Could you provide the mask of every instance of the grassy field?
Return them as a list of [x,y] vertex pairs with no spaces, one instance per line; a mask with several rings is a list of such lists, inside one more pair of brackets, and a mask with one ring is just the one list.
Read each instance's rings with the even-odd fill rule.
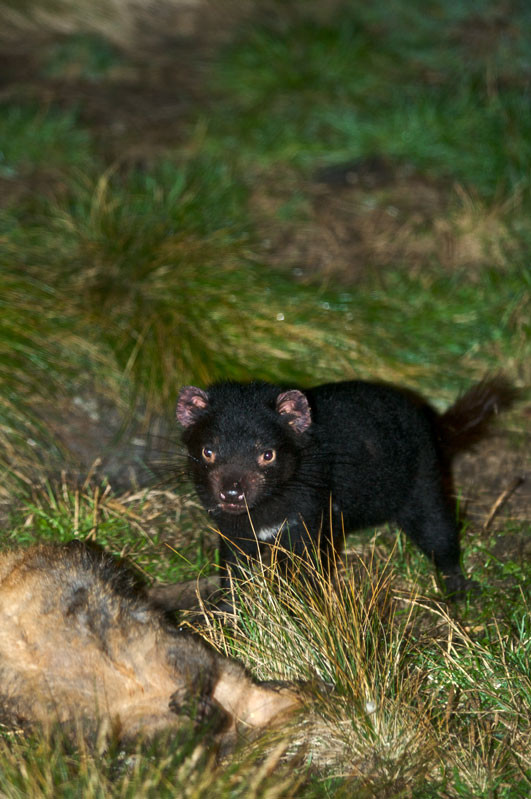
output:
[[[520,3],[387,0],[381,4],[297,2],[231,0],[223,14],[215,4],[164,2],[136,6],[126,0],[84,3],[0,0],[0,53],[4,78],[0,99],[0,507],[4,546],[86,537],[127,558],[148,581],[175,582],[214,572],[216,539],[190,489],[173,419],[178,386],[226,377],[271,379],[305,385],[350,377],[374,377],[417,388],[439,408],[487,372],[503,371],[521,388],[531,382],[531,103],[531,11]],[[464,565],[480,584],[480,596],[453,608],[443,605],[429,565],[393,528],[375,529],[347,537],[343,580],[317,597],[303,582],[295,586],[262,572],[242,592],[238,629],[224,629],[212,618],[204,634],[222,651],[239,656],[256,676],[304,680],[311,684],[305,711],[292,725],[217,761],[209,743],[191,735],[129,750],[5,732],[0,741],[0,797],[234,797],[512,799],[531,795],[530,488],[519,480],[529,469],[529,396],[502,419],[495,437],[456,463],[458,502],[467,519],[463,532]]]

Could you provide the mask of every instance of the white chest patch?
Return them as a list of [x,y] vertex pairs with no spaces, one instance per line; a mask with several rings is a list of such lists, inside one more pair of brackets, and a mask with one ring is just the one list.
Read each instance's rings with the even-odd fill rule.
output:
[[293,517],[284,520],[281,524],[263,527],[256,533],[258,539],[262,541],[272,541],[285,529],[297,524],[297,517]]
[[257,532],[257,536],[259,540],[266,541],[270,541],[274,539],[277,535],[280,529],[280,526],[272,526],[270,527],[263,527]]

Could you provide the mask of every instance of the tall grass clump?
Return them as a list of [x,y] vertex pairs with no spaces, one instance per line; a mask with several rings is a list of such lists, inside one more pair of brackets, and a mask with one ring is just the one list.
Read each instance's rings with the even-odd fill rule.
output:
[[63,272],[64,286],[72,298],[72,308],[92,321],[117,358],[119,367],[143,392],[147,402],[164,406],[174,395],[183,374],[192,370],[204,379],[214,368],[219,353],[227,348],[226,338],[219,328],[219,319],[233,303],[224,291],[231,289],[231,278],[241,246],[231,228],[232,221],[226,197],[217,195],[210,208],[220,207],[217,221],[202,211],[196,186],[188,184],[182,171],[169,167],[159,175],[131,175],[123,182],[106,174],[94,186],[76,196],[71,206],[59,215],[58,226],[70,240],[74,267]]
[[[66,202],[54,209],[49,224],[56,233],[58,248],[49,254],[55,289],[69,300],[70,314],[84,320],[93,338],[111,352],[125,381],[132,384],[147,405],[168,411],[173,404],[178,386],[190,381],[208,382],[221,376],[244,380],[250,377],[307,383],[339,377],[371,376],[393,381],[429,384],[434,360],[433,383],[439,385],[441,369],[459,381],[468,368],[462,357],[473,351],[479,377],[498,356],[496,348],[508,338],[514,357],[519,358],[510,329],[517,318],[510,310],[519,303],[522,289],[518,275],[510,276],[492,292],[496,274],[486,275],[483,287],[461,282],[458,277],[429,277],[420,282],[402,275],[390,276],[388,285],[357,292],[295,283],[288,275],[267,269],[253,254],[254,232],[245,207],[246,187],[237,173],[202,158],[182,166],[164,162],[150,172],[105,173],[96,181],[84,181]],[[500,306],[508,333],[499,336]],[[478,290],[485,301],[476,309]]]
[[[43,465],[54,446],[53,437],[38,410],[39,401],[50,400],[60,394],[66,380],[71,379],[88,352],[64,322],[54,289],[49,285],[33,278],[4,263],[0,273],[0,462],[1,468],[0,491],[10,484],[10,466],[14,469],[18,478],[27,481],[39,462]],[[77,348],[77,363],[71,352]]]
[[481,618],[481,608],[470,607],[467,622],[459,621],[454,609],[422,597],[414,585],[405,591],[389,561],[382,566],[370,555],[350,564],[334,582],[318,564],[308,576],[288,553],[297,575],[288,577],[275,563],[255,562],[248,580],[236,588],[238,611],[232,626],[225,626],[211,613],[206,637],[225,653],[239,657],[261,678],[300,680],[305,709],[289,730],[290,751],[302,751],[313,775],[341,778],[341,785],[361,797],[413,796],[455,799],[489,796],[524,797],[529,787],[529,745],[531,736],[528,615],[524,603],[515,608],[512,616],[496,623]]
[[237,588],[238,613],[235,630],[221,628],[217,619],[211,616],[210,636],[223,652],[242,658],[260,678],[299,680],[307,703],[300,726],[291,734],[292,747],[302,747],[309,762],[321,774],[349,777],[363,795],[376,795],[380,791],[412,789],[431,766],[434,756],[433,737],[429,717],[429,698],[420,690],[426,677],[409,667],[413,603],[401,607],[393,588],[393,572],[388,563],[379,569],[374,562],[360,562],[334,583],[319,564],[308,573],[293,556],[286,553],[296,571],[288,577],[276,564],[254,563],[252,579]]
[[[309,380],[309,375],[342,375],[365,370],[388,375],[393,368],[385,357],[374,352],[373,342],[363,340],[363,326],[337,296],[311,286],[297,286],[287,275],[272,274],[253,257],[250,224],[244,208],[245,185],[225,167],[201,160],[180,167],[165,162],[148,174],[137,170],[124,175],[107,172],[95,183],[85,181],[71,197],[71,201],[56,208],[50,221],[60,245],[50,256],[57,289],[70,299],[70,312],[83,318],[112,352],[124,376],[135,385],[147,404],[167,409],[175,399],[177,386],[192,379],[205,382],[221,376],[243,379],[252,376],[280,380]],[[341,311],[339,315],[331,313],[332,306]],[[39,274],[38,265],[31,273]]]

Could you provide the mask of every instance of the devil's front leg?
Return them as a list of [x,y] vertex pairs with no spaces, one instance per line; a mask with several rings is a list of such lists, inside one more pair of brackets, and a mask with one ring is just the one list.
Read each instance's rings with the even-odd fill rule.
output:
[[312,516],[308,516],[308,521],[302,518],[284,528],[277,540],[278,546],[278,560],[283,570],[295,574],[303,572],[306,579],[310,578],[314,584],[322,583],[322,578],[328,579],[332,577],[336,565],[335,548],[331,524],[325,520],[324,514],[317,510]]
[[329,527],[323,524],[323,515],[318,511],[307,519],[300,518],[285,525],[277,539],[278,549],[278,559],[283,568],[293,572],[304,571],[308,573],[325,573],[330,570],[331,556],[333,549]]

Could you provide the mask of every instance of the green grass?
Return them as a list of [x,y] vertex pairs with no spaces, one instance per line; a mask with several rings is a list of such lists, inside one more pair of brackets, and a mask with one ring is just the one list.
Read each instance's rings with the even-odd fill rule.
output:
[[[520,81],[531,73],[529,54],[531,27],[528,11],[517,12],[506,32],[489,45],[486,61],[471,58],[466,47],[466,30],[475,24],[473,12],[464,13],[458,4],[432,4],[432,17],[423,3],[407,9],[404,4],[392,4],[382,15],[348,3],[325,25],[299,18],[275,27],[252,28],[235,44],[229,47],[217,76],[223,99],[220,117],[222,135],[213,136],[213,144],[238,150],[255,162],[257,156],[265,163],[282,160],[308,168],[319,161],[334,162],[382,152],[439,178],[459,181],[472,186],[486,199],[519,191],[529,196],[529,180],[531,111]],[[494,3],[484,3],[475,13],[495,12]],[[224,129],[222,119],[231,119],[230,126]],[[232,106],[233,114],[228,118],[226,105]]]
[[[0,357],[0,494],[4,523],[3,546],[89,537],[130,562],[147,580],[180,581],[213,572],[215,538],[185,489],[115,496],[104,481],[89,479],[81,486],[56,478],[67,455],[51,432],[45,409],[88,391],[104,397],[124,415],[159,412],[171,419],[179,385],[222,377],[267,379],[306,384],[347,377],[377,377],[418,388],[440,408],[485,371],[505,371],[522,386],[531,380],[529,236],[531,15],[522,5],[501,10],[495,1],[393,2],[379,5],[350,2],[321,18],[311,4],[269,4],[258,20],[250,19],[202,64],[203,92],[172,145],[149,142],[133,161],[110,159],[105,137],[81,117],[83,107],[38,97],[39,79],[48,93],[63,80],[114,92],[123,70],[125,95],[142,59],[116,50],[103,36],[83,32],[51,41],[39,56],[36,88],[6,95],[0,110]],[[279,736],[245,747],[218,763],[195,735],[129,752],[92,749],[64,741],[4,734],[0,756],[1,796],[129,796],[246,797],[472,799],[524,799],[530,792],[529,566],[509,550],[499,558],[498,540],[525,539],[528,523],[499,515],[495,534],[471,525],[464,533],[465,565],[481,583],[479,597],[450,610],[440,605],[431,565],[391,528],[349,537],[345,582],[318,595],[305,582],[288,584],[263,568],[242,591],[243,612],[236,629],[224,628],[213,618],[207,634],[218,649],[241,658],[260,678],[300,678],[311,682],[306,716]],[[356,284],[295,280],[283,264],[282,238],[274,243],[277,268],[271,267],[263,240],[269,229],[291,232],[314,224],[321,199],[313,193],[312,175],[317,167],[377,154],[402,167],[403,194],[415,190],[407,175],[418,175],[436,191],[441,205],[431,223],[414,223],[408,203],[393,209],[414,237],[436,240],[437,229],[471,237],[475,256],[449,265],[433,245],[421,265],[393,255],[383,268],[367,261]],[[352,219],[398,202],[391,186],[363,189],[351,206]],[[508,419],[515,448],[525,448],[525,416],[517,410]],[[138,85],[139,114],[145,114]]]
[[361,112],[355,107],[331,108],[323,112],[321,120],[330,141],[330,150],[324,145],[320,154],[330,160],[383,152],[437,178],[473,185],[480,195],[491,200],[501,193],[523,192],[529,198],[529,177],[531,116],[528,105],[518,92],[478,102],[477,93],[467,88],[456,93],[446,89],[420,90],[411,97],[401,97]]
[[34,496],[20,503],[10,517],[8,529],[2,540],[2,547],[49,542],[67,542],[74,539],[94,541],[118,557],[126,560],[150,584],[154,579],[170,583],[193,579],[212,569],[213,554],[211,541],[195,533],[192,527],[194,520],[193,503],[185,492],[171,497],[171,501],[156,489],[132,493],[116,498],[108,484],[99,484],[93,480],[77,488],[70,487],[64,479],[61,483],[49,484],[34,491]]
[[2,760],[2,796],[11,799],[29,795],[41,799],[56,797],[63,799],[81,795],[94,799],[110,795],[127,799],[140,796],[151,799],[178,795],[192,799],[207,799],[211,797],[228,796],[256,799],[275,796],[292,797],[299,796],[300,778],[286,766],[279,766],[279,752],[246,754],[228,767],[217,764],[212,753],[202,745],[200,739],[189,732],[169,742],[163,738],[148,746],[120,750],[79,751],[58,735],[51,743],[39,739],[26,741],[0,742],[0,756]]
[[90,147],[90,135],[77,123],[77,113],[60,111],[54,108],[7,103],[0,105],[0,176],[7,179],[18,177],[37,169],[47,170],[86,167],[93,157]]
[[[27,226],[22,219],[11,226],[8,235],[15,263],[23,255],[27,280],[44,282],[63,316],[56,315],[57,335],[82,329],[103,363],[114,363],[116,388],[127,395],[129,385],[146,397],[149,405],[170,410],[179,384],[191,381],[205,382],[221,376],[310,382],[329,377],[368,375],[416,383],[440,398],[449,387],[462,387],[465,377],[480,376],[504,357],[523,363],[526,357],[528,283],[523,265],[501,274],[493,268],[484,271],[480,285],[463,279],[463,274],[412,276],[390,273],[377,284],[348,291],[297,285],[279,272],[273,276],[252,258],[252,231],[245,209],[245,187],[241,180],[214,164],[202,161],[179,167],[164,161],[148,175],[134,172],[124,177],[110,173],[75,186],[67,203],[49,206]],[[36,336],[34,361],[48,357],[40,348],[50,340],[50,334]],[[10,314],[26,313],[15,298]],[[440,384],[441,369],[445,376],[444,387]],[[97,370],[97,356],[91,368]]]

